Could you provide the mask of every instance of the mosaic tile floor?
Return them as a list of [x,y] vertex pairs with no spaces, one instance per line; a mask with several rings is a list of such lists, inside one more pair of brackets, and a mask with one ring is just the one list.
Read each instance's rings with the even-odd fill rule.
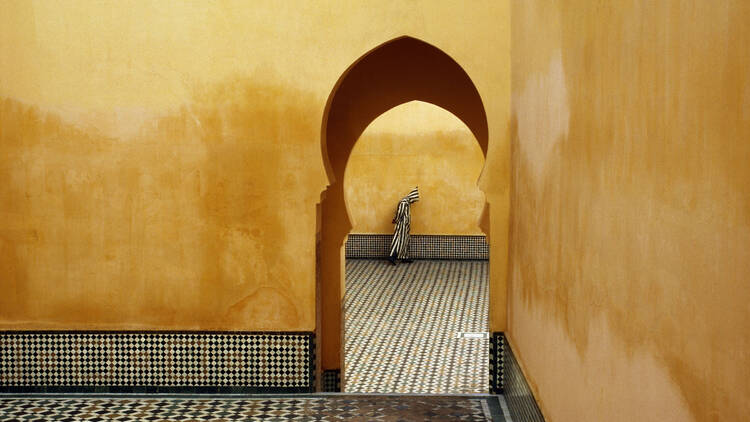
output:
[[487,280],[487,261],[417,260],[410,264],[390,265],[386,260],[348,259],[346,263],[345,329],[345,391],[369,393],[412,393],[457,394],[488,393],[488,339],[456,339],[457,332],[487,332],[488,299]]
[[261,421],[490,421],[504,421],[506,412],[496,397],[375,396],[341,395],[316,396],[239,398],[214,397],[210,398],[86,397],[71,398],[37,397],[0,398],[0,421],[211,421],[215,422],[240,420]]

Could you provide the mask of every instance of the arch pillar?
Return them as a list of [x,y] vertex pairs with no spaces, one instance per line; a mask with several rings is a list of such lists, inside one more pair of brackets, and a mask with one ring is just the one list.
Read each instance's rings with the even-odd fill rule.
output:
[[[411,37],[405,36],[381,44],[358,59],[342,74],[330,94],[324,113],[321,136],[322,155],[330,184],[322,194],[318,210],[318,229],[319,241],[317,249],[318,305],[319,324],[317,332],[320,355],[320,371],[343,370],[343,304],[344,264],[343,249],[344,241],[352,227],[345,203],[343,184],[345,168],[354,145],[369,124],[380,115],[398,105],[415,100],[431,103],[452,113],[465,123],[477,140],[486,159],[489,138],[486,112],[476,87],[461,66],[443,51],[429,44]],[[482,228],[489,227],[489,213],[485,214],[481,223]]]

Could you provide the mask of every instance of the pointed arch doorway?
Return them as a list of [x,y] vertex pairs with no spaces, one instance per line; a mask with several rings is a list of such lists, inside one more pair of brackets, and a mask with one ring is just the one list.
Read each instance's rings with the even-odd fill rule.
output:
[[[343,247],[344,241],[352,226],[346,206],[343,184],[346,165],[356,142],[367,126],[380,115],[398,105],[416,100],[433,104],[450,112],[463,121],[473,134],[486,158],[488,147],[488,127],[486,113],[478,91],[467,74],[456,61],[436,47],[411,37],[405,36],[381,44],[358,59],[340,77],[329,96],[323,118],[321,137],[322,154],[330,185],[322,194],[318,210],[316,249],[318,366],[318,380],[322,380],[320,388],[330,392],[335,376],[344,379],[343,339],[344,325],[342,316],[345,272]],[[488,227],[488,212],[485,204],[482,227]]]

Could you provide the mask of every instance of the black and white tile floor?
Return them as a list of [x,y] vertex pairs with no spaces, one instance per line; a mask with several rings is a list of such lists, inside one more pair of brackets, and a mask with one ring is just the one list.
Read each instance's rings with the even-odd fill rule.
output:
[[394,396],[350,395],[300,395],[296,396],[241,397],[163,397],[143,396],[117,397],[99,396],[71,397],[16,397],[0,396],[0,421],[181,421],[332,421],[506,421],[507,410],[502,399],[495,396],[462,397],[458,396]]
[[346,263],[345,328],[345,391],[369,393],[404,393],[467,394],[488,392],[488,339],[457,338],[457,332],[486,332],[488,313],[487,261],[416,260],[412,263],[393,266],[385,260],[348,259]]

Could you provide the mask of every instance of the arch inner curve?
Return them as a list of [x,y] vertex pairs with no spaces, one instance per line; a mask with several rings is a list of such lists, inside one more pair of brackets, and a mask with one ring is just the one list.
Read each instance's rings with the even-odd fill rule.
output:
[[322,194],[318,210],[317,273],[319,289],[318,312],[318,341],[320,345],[320,370],[344,370],[342,302],[344,288],[343,243],[351,228],[350,219],[346,208],[343,181],[347,163],[355,144],[369,124],[379,116],[394,107],[415,100],[430,103],[449,111],[465,123],[476,139],[485,157],[488,149],[488,126],[486,113],[479,93],[469,76],[454,59],[438,48],[415,38],[403,36],[380,45],[363,55],[345,70],[332,90],[327,102],[322,124],[321,137],[322,155],[330,185]]

